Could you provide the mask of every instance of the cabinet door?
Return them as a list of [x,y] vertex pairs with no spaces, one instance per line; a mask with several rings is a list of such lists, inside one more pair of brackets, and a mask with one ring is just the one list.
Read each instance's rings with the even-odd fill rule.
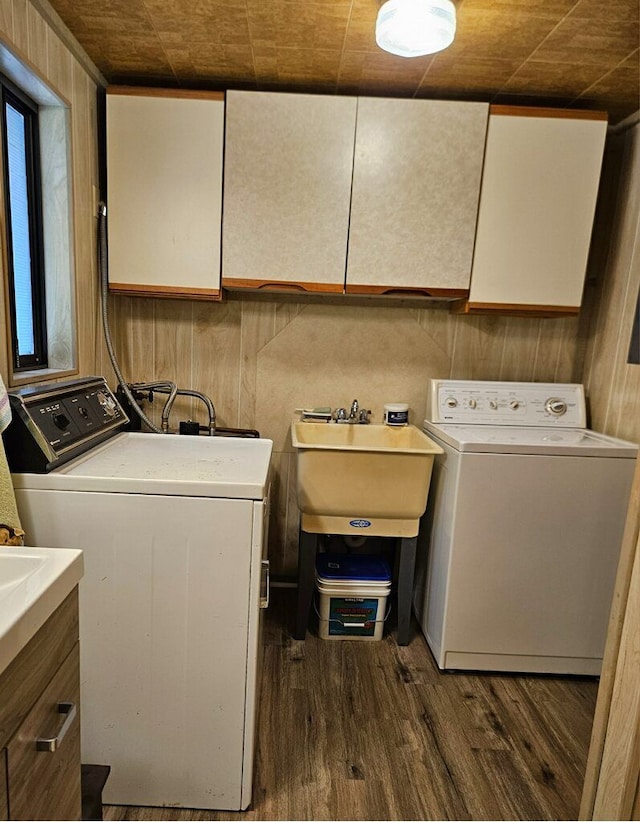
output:
[[470,277],[488,112],[488,103],[360,98],[358,106],[346,288],[347,292],[368,293],[414,290],[436,296],[466,296]]
[[607,122],[598,112],[579,112],[491,107],[469,303],[469,309],[525,310],[547,312],[576,313],[580,307],[596,201]]
[[[81,788],[79,690],[79,647],[77,643],[7,746],[7,765],[10,820],[75,820],[81,818]],[[57,738],[65,722],[67,730],[54,751],[37,750],[36,741],[40,738]],[[76,709],[75,717],[59,713],[59,703],[72,703]]]
[[246,92],[230,91],[227,95],[225,153],[223,238],[223,286],[233,288],[285,288],[289,290],[343,292],[344,283],[355,126],[356,98],[316,95]]
[[117,292],[165,297],[216,299],[220,294],[220,247],[224,113],[224,94],[160,91],[110,88],[107,98],[107,133],[109,289]]

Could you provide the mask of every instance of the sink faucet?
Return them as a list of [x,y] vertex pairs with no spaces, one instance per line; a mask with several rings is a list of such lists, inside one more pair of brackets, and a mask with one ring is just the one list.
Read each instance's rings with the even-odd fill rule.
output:
[[348,416],[345,408],[337,408],[334,414],[335,423],[350,424],[368,424],[371,411],[363,408],[361,410],[357,399],[352,402]]

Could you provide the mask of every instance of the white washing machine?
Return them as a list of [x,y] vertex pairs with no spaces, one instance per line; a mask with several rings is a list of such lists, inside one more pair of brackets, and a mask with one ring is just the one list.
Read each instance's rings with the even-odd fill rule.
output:
[[105,803],[241,810],[251,801],[260,647],[260,604],[264,591],[270,440],[126,433],[120,430],[126,418],[102,378],[89,378],[40,389],[26,389],[12,393],[13,422],[4,435],[19,511],[29,544],[82,548],[86,573],[80,585],[81,723],[83,761],[112,766],[103,796]]
[[596,675],[600,672],[613,590],[638,446],[586,429],[585,396],[581,385],[451,380],[431,380],[425,430],[445,451],[435,461],[428,507],[421,527],[413,608],[440,669],[481,670]]

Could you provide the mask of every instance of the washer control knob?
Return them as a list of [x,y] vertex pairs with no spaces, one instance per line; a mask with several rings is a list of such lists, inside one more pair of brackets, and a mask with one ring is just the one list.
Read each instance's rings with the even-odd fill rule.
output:
[[455,408],[458,406],[458,402],[456,398],[454,397],[448,397],[445,401],[445,405],[449,408]]
[[63,431],[69,426],[70,422],[68,418],[64,413],[60,412],[61,413],[55,413],[51,416],[54,423],[57,428]]
[[517,400],[512,400],[509,402],[509,406],[512,410],[516,410],[520,408],[521,403]]
[[563,399],[559,398],[552,397],[547,400],[545,404],[545,411],[555,416],[561,416],[566,413],[567,409],[567,403]]
[[489,407],[493,410],[497,410],[498,406],[498,401],[495,399],[491,399],[489,402]]
[[468,407],[471,409],[475,409],[477,406],[477,401],[473,398],[472,398],[468,400]]
[[104,411],[107,415],[111,417],[115,416],[116,412],[116,406],[114,400],[103,392],[99,390],[96,395],[98,401]]

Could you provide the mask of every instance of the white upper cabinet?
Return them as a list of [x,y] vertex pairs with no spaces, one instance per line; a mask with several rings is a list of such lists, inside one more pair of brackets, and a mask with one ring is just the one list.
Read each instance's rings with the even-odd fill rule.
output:
[[595,112],[578,112],[543,109],[515,109],[491,107],[470,293],[466,311],[532,311],[542,313],[576,313],[581,303],[607,125],[605,116]]
[[285,288],[289,290],[343,292],[344,284],[357,98],[319,95],[229,91],[227,95],[225,156],[222,277],[224,287]]
[[224,95],[219,93],[179,92],[149,89],[114,88],[107,95],[107,155],[109,286],[112,291],[153,296],[217,299],[220,295],[220,246],[224,117]]
[[489,105],[482,103],[423,100],[359,98],[358,105],[346,287],[350,293],[382,293],[411,291],[438,296],[466,296],[469,286]]

